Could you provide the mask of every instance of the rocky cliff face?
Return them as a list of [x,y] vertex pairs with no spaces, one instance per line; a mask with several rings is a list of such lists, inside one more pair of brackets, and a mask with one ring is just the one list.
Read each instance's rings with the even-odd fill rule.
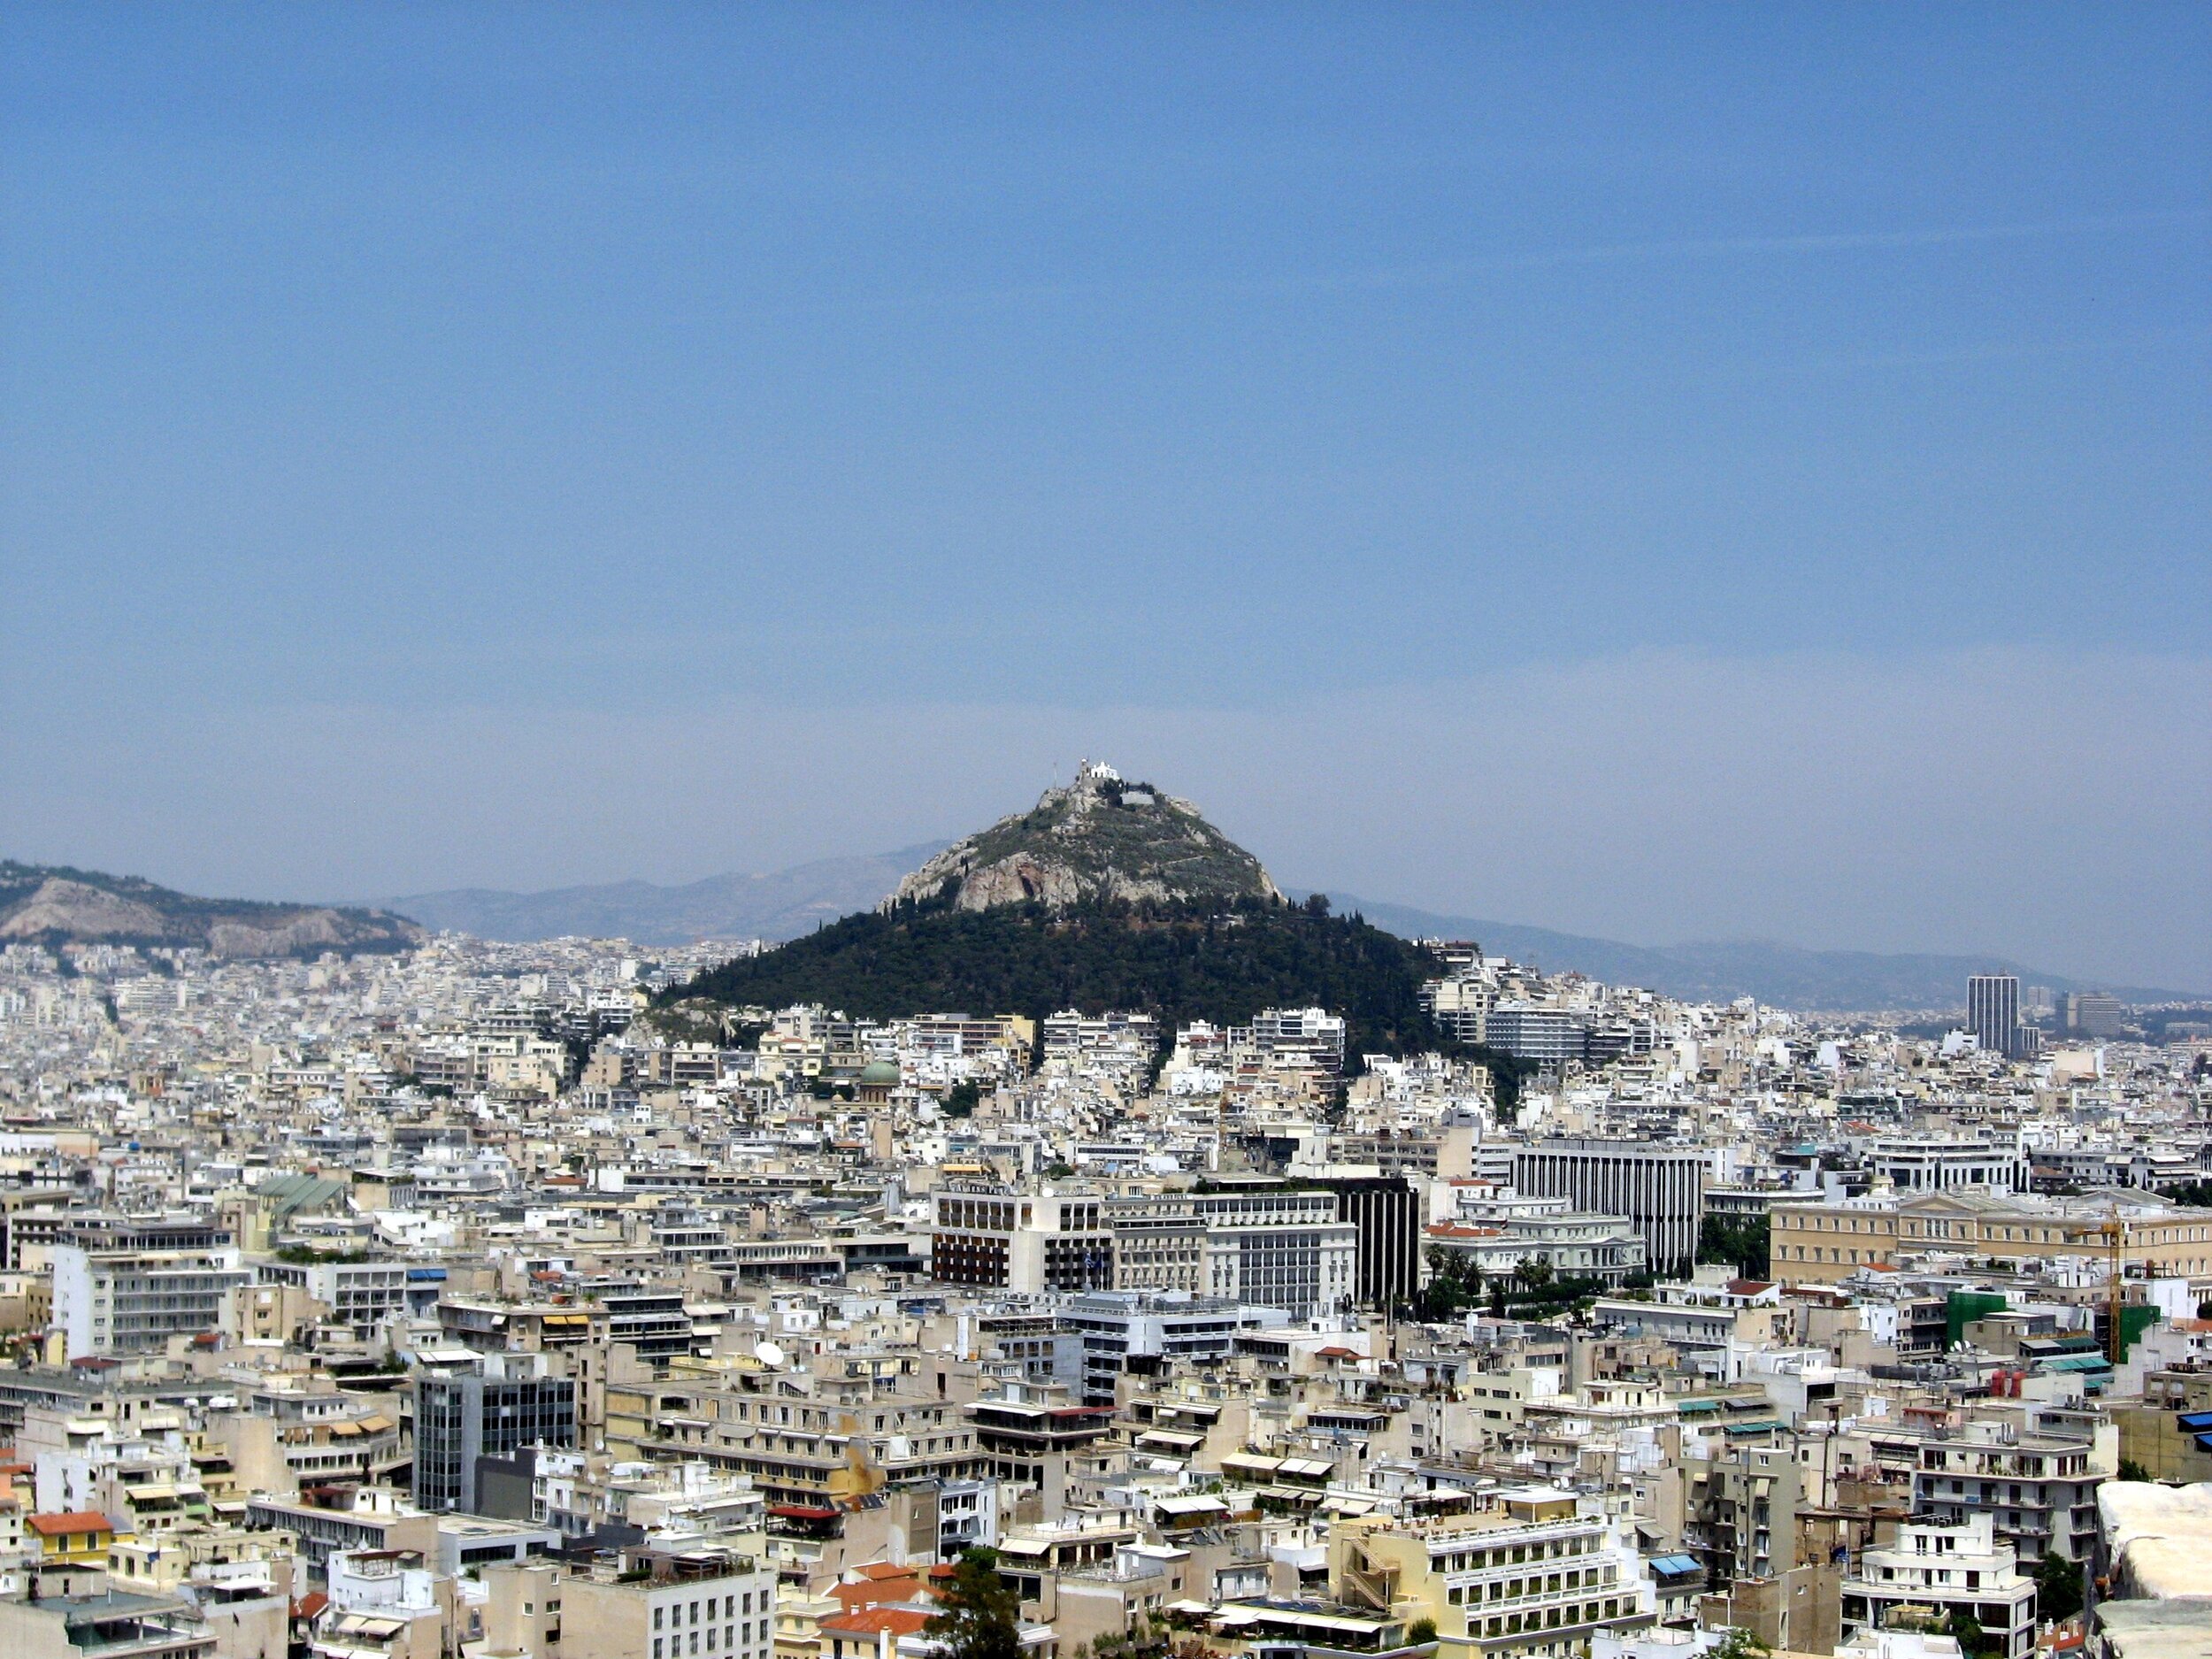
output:
[[224,956],[269,956],[400,949],[423,939],[423,930],[403,918],[377,910],[203,899],[175,892],[136,878],[0,862],[0,941],[34,941],[48,944],[105,942],[204,949]]
[[1282,895],[1257,859],[1220,833],[1189,803],[1124,780],[1109,765],[1085,762],[1073,785],[1048,789],[1034,807],[951,845],[906,878],[885,905],[949,897],[957,908],[976,910],[1035,901],[1055,909],[1104,900],[1165,902]]

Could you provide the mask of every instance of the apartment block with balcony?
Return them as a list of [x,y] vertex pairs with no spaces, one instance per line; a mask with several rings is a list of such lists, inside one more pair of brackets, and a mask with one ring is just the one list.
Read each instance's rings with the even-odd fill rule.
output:
[[2075,1562],[2089,1559],[2097,1537],[2096,1492],[2102,1478],[2091,1471],[2091,1445],[2048,1435],[2020,1433],[2010,1423],[1971,1421],[1957,1433],[1924,1443],[1913,1482],[1914,1514],[1954,1525],[1978,1513],[1989,1516],[1996,1541],[2014,1549],[2021,1561],[2039,1561],[2048,1552]]
[[1916,1520],[1903,1525],[1893,1545],[1865,1548],[1842,1586],[1841,1624],[1845,1636],[1889,1628],[1892,1615],[1907,1606],[1928,1609],[1942,1618],[1959,1612],[1976,1622],[2001,1659],[2021,1659],[2033,1648],[2035,1635],[2035,1588],[2033,1581],[2018,1571],[2015,1551],[1996,1539],[1989,1513],[1980,1511],[1955,1525]]
[[217,1644],[198,1610],[181,1596],[145,1594],[111,1590],[101,1594],[43,1598],[26,1602],[0,1602],[0,1648],[20,1659],[213,1659]]
[[1501,1490],[1474,1514],[1426,1521],[1369,1517],[1339,1521],[1329,1532],[1328,1563],[1330,1593],[1340,1603],[1436,1624],[1439,1659],[1477,1659],[1477,1655],[1580,1652],[1598,1630],[1631,1631],[1655,1623],[1657,1589],[1632,1538],[1618,1521],[1591,1511],[1570,1492],[1545,1486]]

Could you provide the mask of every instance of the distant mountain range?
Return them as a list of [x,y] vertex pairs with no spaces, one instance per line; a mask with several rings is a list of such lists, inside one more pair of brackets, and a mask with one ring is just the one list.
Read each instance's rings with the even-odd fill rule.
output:
[[407,895],[378,902],[436,930],[449,930],[495,941],[522,942],[567,936],[627,939],[647,945],[686,944],[706,939],[788,941],[848,914],[876,906],[913,869],[947,844],[932,841],[879,855],[820,859],[768,874],[725,874],[682,885],[660,886],[639,880],[529,892],[468,888]]
[[326,951],[374,952],[403,949],[423,938],[422,930],[401,916],[370,909],[211,899],[185,895],[139,878],[73,868],[0,861],[0,942],[24,941],[45,945],[98,943],[195,948],[233,957],[315,956]]
[[1994,957],[1812,949],[1765,941],[1702,942],[1651,948],[1530,926],[1441,914],[1333,893],[1333,905],[1404,936],[1471,939],[1489,952],[1555,972],[1572,970],[1607,983],[1639,986],[1686,1000],[1725,1001],[1746,995],[1780,1009],[1838,1010],[1962,1009],[1968,976],[2006,972],[2055,991],[2104,989],[2131,1003],[2185,1000],[2194,993],[2088,981]]
[[[1406,937],[1475,938],[1488,950],[1555,971],[1576,970],[1609,983],[1637,985],[1683,998],[1723,1001],[1747,995],[1774,1006],[1802,1010],[1947,1009],[1963,1007],[1965,979],[1972,972],[2008,972],[2055,990],[2108,989],[2129,1002],[2180,1000],[2193,993],[2093,982],[1993,957],[1816,950],[1770,942],[1711,942],[1649,947],[1333,894],[1338,911],[1357,910],[1376,925]],[[647,945],[682,944],[710,938],[791,940],[853,912],[873,908],[949,844],[929,842],[876,856],[824,859],[765,875],[725,875],[673,887],[635,881],[530,893],[466,888],[387,899],[378,904],[430,926],[513,942],[569,935],[628,938]]]

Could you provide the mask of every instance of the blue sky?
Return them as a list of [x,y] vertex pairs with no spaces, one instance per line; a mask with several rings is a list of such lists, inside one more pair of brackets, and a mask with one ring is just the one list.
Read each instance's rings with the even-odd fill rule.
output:
[[[2064,969],[2212,985],[2212,577],[2207,372],[2212,340],[2212,13],[2193,7],[1410,8],[19,7],[0,15],[0,843],[15,855],[123,865],[188,886],[321,894],[700,874],[961,831],[1107,744],[1216,810],[1293,881],[1645,940],[1761,933],[1809,943],[2008,951]],[[1818,800],[1826,837],[1790,826]]]

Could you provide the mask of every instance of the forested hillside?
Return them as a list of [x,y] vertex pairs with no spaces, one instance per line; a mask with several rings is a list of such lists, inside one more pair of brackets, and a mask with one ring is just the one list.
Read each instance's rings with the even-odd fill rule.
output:
[[973,910],[904,902],[885,911],[856,914],[760,956],[733,961],[669,992],[666,1002],[702,997],[733,1006],[779,1007],[816,1002],[862,1018],[886,1018],[931,1011],[1019,1014],[1038,1019],[1062,1010],[1150,1011],[1167,1027],[1196,1019],[1240,1024],[1265,1008],[1320,1005],[1345,1018],[1349,1055],[1447,1048],[1418,1006],[1419,984],[1437,969],[1422,949],[1354,917],[1328,915],[1324,899],[1300,905],[1250,897],[1232,906],[1102,904],[1049,910],[1039,903]]

